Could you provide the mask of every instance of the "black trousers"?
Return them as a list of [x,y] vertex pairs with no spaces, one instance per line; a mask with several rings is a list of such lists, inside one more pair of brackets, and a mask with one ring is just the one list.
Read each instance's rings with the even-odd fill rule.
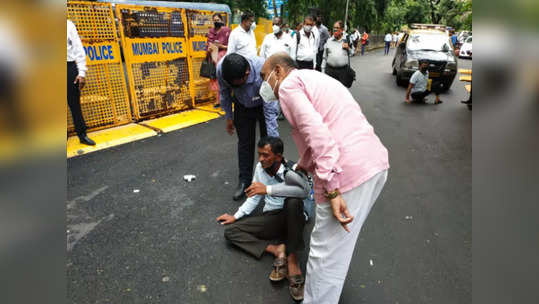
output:
[[419,102],[423,101],[424,98],[432,93],[436,94],[437,96],[443,89],[443,85],[441,82],[433,80],[430,91],[428,90],[421,92],[415,92],[411,94],[412,99],[415,101],[419,101]]
[[67,62],[67,100],[72,116],[76,132],[79,137],[85,136],[87,128],[83,117],[80,102],[80,91],[78,85],[73,83],[78,75],[78,69],[75,62]]
[[5,117],[0,117],[1,118],[5,119],[6,125],[12,131],[16,133],[24,132],[26,128],[24,122],[24,114],[22,111],[16,88],[17,83],[12,69],[4,64],[0,63],[0,113]]
[[313,61],[301,61],[297,60],[296,62],[297,62],[299,69],[312,69],[314,68],[314,64]]
[[329,65],[326,65],[326,67],[325,71],[328,76],[330,76],[335,79],[342,83],[343,83],[344,77],[345,77],[344,74],[346,73],[346,69],[344,69],[348,66],[338,67],[333,67]]
[[321,66],[323,59],[323,49],[322,51],[318,51],[316,58],[316,69],[317,71],[321,71]]
[[279,243],[285,243],[287,254],[297,252],[304,249],[304,245],[303,232],[305,224],[305,219],[303,213],[303,200],[296,198],[286,198],[284,204],[283,209],[268,211],[259,216],[251,216],[243,218],[225,228],[224,234],[225,238],[232,243],[257,258],[261,258],[265,252],[265,248],[270,244],[276,241]]
[[260,137],[266,136],[267,132],[263,108],[263,105],[252,108],[247,108],[238,102],[234,102],[234,124],[238,138],[238,155],[239,177],[239,181],[244,183],[250,185],[253,175],[253,168],[255,156],[256,136],[256,124],[258,121],[260,133]]
[[384,53],[385,55],[389,54],[390,48],[390,46],[391,42],[387,42],[386,40],[385,44]]

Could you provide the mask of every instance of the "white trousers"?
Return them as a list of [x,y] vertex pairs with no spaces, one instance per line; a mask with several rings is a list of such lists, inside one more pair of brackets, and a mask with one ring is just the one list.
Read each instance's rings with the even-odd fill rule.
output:
[[309,256],[307,264],[304,299],[303,304],[337,304],[339,300],[353,253],[355,245],[363,224],[380,193],[387,179],[388,171],[384,170],[359,186],[343,194],[344,199],[350,212],[355,218],[348,226],[351,232],[346,232],[338,221],[334,218],[330,204],[317,204],[315,225],[311,235]]

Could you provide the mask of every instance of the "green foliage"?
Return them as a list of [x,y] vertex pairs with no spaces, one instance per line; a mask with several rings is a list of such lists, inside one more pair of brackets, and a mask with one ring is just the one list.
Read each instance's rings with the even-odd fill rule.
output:
[[[375,33],[384,33],[399,30],[405,25],[413,23],[441,23],[453,27],[458,30],[472,30],[472,0],[349,0],[348,22],[351,27],[356,27],[362,30],[368,30]],[[292,26],[297,22],[302,22],[304,16],[311,14],[313,9],[319,10],[324,19],[324,24],[330,28],[336,20],[345,20],[346,0],[288,0],[284,8],[288,15],[288,22]],[[258,17],[267,17],[265,6],[266,1],[258,0],[221,0],[220,3],[228,4],[233,11],[238,10],[242,11],[251,10]],[[196,1],[205,3],[207,0]]]

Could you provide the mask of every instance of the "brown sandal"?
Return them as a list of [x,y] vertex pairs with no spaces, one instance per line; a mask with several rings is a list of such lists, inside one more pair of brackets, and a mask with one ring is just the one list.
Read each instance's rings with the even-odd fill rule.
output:
[[287,265],[287,261],[286,257],[282,257],[280,258],[275,258],[274,262],[273,263],[273,269],[269,276],[269,280],[276,282],[276,281],[280,281],[286,278],[288,273]]
[[296,275],[288,277],[289,283],[289,289],[291,297],[296,301],[302,301],[304,297],[304,288],[305,280],[301,274],[300,275]]

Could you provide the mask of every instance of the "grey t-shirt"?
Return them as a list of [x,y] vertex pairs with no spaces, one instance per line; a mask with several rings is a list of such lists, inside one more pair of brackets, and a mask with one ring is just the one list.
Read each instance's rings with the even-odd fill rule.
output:
[[414,86],[411,91],[411,93],[419,92],[423,92],[427,90],[428,78],[429,75],[427,70],[425,75],[420,71],[419,70],[414,73],[410,79],[410,83],[414,84]]

